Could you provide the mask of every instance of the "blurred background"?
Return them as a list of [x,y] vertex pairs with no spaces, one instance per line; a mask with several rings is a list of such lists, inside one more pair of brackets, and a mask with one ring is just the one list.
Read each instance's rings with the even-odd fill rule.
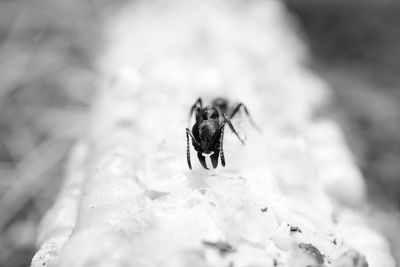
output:
[[96,78],[94,60],[102,49],[100,32],[102,23],[108,12],[112,12],[112,5],[106,1],[48,0],[1,0],[0,5],[0,266],[29,266],[35,251],[36,228],[41,218],[52,203],[62,181],[63,164],[71,146],[82,130]]
[[[62,181],[63,164],[72,144],[82,132],[97,78],[95,63],[97,57],[102,51],[102,26],[116,9],[125,1],[97,0],[86,1],[70,0],[0,0],[0,266],[16,267],[29,265],[35,251],[36,228],[41,218],[52,203]],[[312,59],[308,65],[332,86],[334,99],[326,114],[341,123],[368,184],[371,205],[395,218],[400,206],[400,50],[400,2],[393,0],[286,0],[287,5],[302,30],[302,35],[310,48]],[[400,250],[400,240],[392,234],[391,241]]]
[[313,60],[310,67],[328,82],[333,90],[335,99],[334,106],[334,113],[328,115],[335,116],[341,122],[346,132],[351,147],[358,157],[361,168],[368,183],[371,197],[378,201],[383,197],[391,201],[394,206],[400,207],[400,70],[400,34],[396,34],[400,31],[400,2],[388,0],[380,1],[366,0],[339,1],[329,0],[322,1],[304,0],[288,0],[288,5],[292,12],[296,15],[311,50]]

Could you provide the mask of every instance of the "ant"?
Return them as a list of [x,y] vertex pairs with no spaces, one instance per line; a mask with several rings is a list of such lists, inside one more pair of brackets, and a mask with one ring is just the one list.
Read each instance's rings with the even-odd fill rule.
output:
[[221,165],[225,168],[225,158],[223,148],[223,141],[225,125],[227,124],[243,145],[244,141],[239,135],[230,121],[240,110],[242,108],[246,114],[250,122],[256,129],[260,131],[260,129],[253,121],[246,107],[243,103],[238,103],[232,106],[231,107],[229,101],[223,98],[217,98],[212,101],[210,105],[203,107],[202,99],[198,98],[196,102],[192,106],[190,110],[189,120],[194,112],[196,121],[191,130],[186,127],[187,149],[187,161],[189,169],[192,169],[191,163],[189,141],[189,135],[192,139],[192,145],[197,152],[197,156],[202,166],[206,169],[208,169],[206,163],[204,154],[211,154],[210,156],[213,168],[217,168],[219,156],[221,157]]

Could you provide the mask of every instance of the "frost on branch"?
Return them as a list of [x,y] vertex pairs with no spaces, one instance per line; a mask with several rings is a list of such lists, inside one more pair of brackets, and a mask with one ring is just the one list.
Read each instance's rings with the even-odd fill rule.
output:
[[[365,206],[365,186],[338,125],[329,119],[315,116],[316,110],[322,108],[329,97],[329,88],[302,65],[307,58],[306,48],[293,32],[294,27],[282,4],[277,1],[176,1],[138,1],[125,8],[108,23],[109,48],[98,64],[104,78],[93,106],[92,123],[87,126],[87,133],[72,155],[63,190],[43,221],[38,241],[40,248],[32,262],[32,266],[191,266],[388,266],[394,266],[387,242],[381,235],[370,228],[362,211]],[[238,119],[233,121],[242,136],[246,136],[246,145],[242,147],[229,130],[225,131],[226,167],[207,172],[194,159],[192,172],[187,169],[185,132],[190,105],[200,96],[207,100],[220,96],[244,102],[263,131],[254,131],[245,120]]]

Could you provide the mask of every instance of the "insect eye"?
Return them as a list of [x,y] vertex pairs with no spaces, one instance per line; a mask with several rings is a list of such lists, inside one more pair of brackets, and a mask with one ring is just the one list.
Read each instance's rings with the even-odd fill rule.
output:
[[217,111],[213,112],[215,113],[212,113],[211,117],[212,119],[216,119],[219,118],[219,115]]

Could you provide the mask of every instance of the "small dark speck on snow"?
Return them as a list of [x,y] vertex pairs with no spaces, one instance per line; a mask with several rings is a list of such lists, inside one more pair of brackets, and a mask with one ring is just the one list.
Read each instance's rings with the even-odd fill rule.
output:
[[261,208],[261,212],[267,212],[268,211],[268,207],[264,207],[266,208]]
[[302,233],[302,232],[299,227],[295,226],[290,226],[290,232],[297,232]]

